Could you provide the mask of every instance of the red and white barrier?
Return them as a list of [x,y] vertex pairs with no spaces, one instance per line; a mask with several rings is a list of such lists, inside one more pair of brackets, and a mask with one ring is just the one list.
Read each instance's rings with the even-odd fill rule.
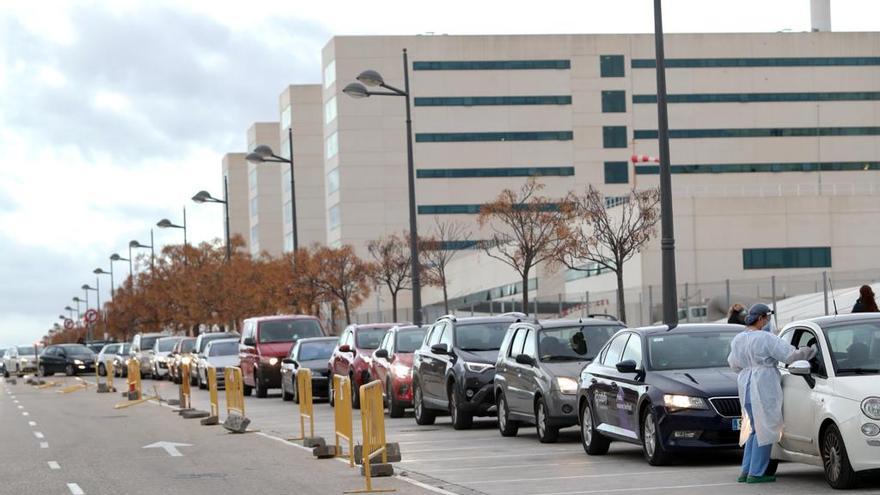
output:
[[632,155],[631,158],[632,163],[647,163],[651,162],[656,163],[660,163],[660,158],[647,155]]

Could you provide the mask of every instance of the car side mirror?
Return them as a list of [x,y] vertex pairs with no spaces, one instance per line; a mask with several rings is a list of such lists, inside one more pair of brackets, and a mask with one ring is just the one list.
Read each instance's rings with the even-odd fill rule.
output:
[[374,357],[388,359],[389,355],[387,349],[379,349],[375,351],[374,356]]
[[354,352],[352,348],[348,344],[344,344],[339,347],[339,352],[347,353]]
[[812,369],[811,364],[805,360],[800,360],[794,362],[788,366],[788,371],[793,375],[802,376],[810,388],[814,388],[816,383],[815,378],[811,375]]
[[243,344],[246,346],[255,346],[255,339],[251,337],[244,339]]
[[439,343],[431,346],[431,351],[436,354],[439,354],[444,355],[449,354],[449,348],[448,344],[444,343]]
[[623,373],[633,373],[637,372],[637,363],[633,360],[626,360],[616,364],[616,368],[618,372]]
[[535,366],[535,359],[531,356],[524,354],[520,354],[516,356],[515,361],[519,364],[531,366]]

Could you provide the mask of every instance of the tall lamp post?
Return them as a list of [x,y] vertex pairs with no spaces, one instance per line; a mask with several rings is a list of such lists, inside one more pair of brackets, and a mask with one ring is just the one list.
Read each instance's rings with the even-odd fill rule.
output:
[[78,318],[78,321],[81,317],[80,303],[85,302],[86,304],[86,309],[88,309],[87,302],[82,300],[77,296],[76,296],[71,299],[76,303],[77,320]]
[[[69,306],[65,306],[64,310],[67,311],[68,311],[69,317],[72,321],[73,317],[74,308],[73,308],[68,305]],[[77,317],[78,319],[78,314]]]
[[[409,216],[412,297],[413,311],[413,321],[415,325],[421,325],[423,319],[421,303],[417,224],[415,194],[415,181],[412,128],[408,61],[407,50],[403,49],[402,53],[404,73],[404,90],[386,84],[382,76],[376,70],[365,70],[356,78],[359,82],[350,83],[343,89],[344,93],[354,98],[364,98],[372,96],[393,96],[404,97],[406,110],[407,164],[408,174]],[[388,91],[376,91],[370,90],[366,87],[380,87]]]
[[[145,245],[136,240],[130,240],[129,247],[130,253],[132,248],[137,248],[150,249],[151,255],[151,270],[154,269],[155,252],[154,251],[154,240],[153,229],[150,229],[150,237],[151,241],[149,245]],[[131,258],[131,253],[130,257]]]
[[186,246],[187,248],[187,234],[186,211],[184,206],[183,211],[183,221],[182,225],[178,225],[173,223],[165,217],[157,223],[157,227],[165,229],[166,228],[175,228],[183,230],[184,244],[184,249],[183,253],[184,257],[184,265],[187,265]]
[[197,192],[192,198],[193,201],[199,204],[208,203],[214,203],[223,204],[225,208],[225,233],[226,255],[227,262],[231,257],[230,232],[229,217],[228,180],[224,175],[224,199],[222,200],[214,197],[208,192],[204,190]]
[[275,154],[271,147],[267,145],[259,145],[255,147],[253,151],[246,156],[247,161],[255,163],[288,163],[290,168],[291,208],[292,245],[295,252],[298,248],[297,215],[296,210],[295,187],[293,150],[293,136],[292,127],[288,127],[288,145],[289,157],[285,158]]
[[[126,261],[129,263],[130,273],[130,279],[133,275],[133,270],[131,260],[131,258],[122,258],[118,253],[114,253],[110,256],[111,266],[111,281],[112,281],[114,269],[112,264],[117,261]],[[133,284],[133,279],[132,282]]]
[[[84,284],[81,288],[85,291],[87,299],[88,297],[88,291],[95,291],[97,298],[97,307],[100,312],[100,300],[99,287],[92,288],[88,284]],[[86,342],[91,342],[92,338],[92,324],[88,322],[87,329]],[[88,303],[87,308],[88,310]]]
[[663,302],[663,322],[671,328],[678,325],[678,309],[675,258],[675,247],[673,223],[673,212],[671,192],[671,179],[667,99],[664,46],[662,22],[661,0],[654,0],[656,75],[658,119],[658,135],[660,160],[659,169],[661,212],[661,239]]
[[110,272],[106,271],[101,268],[96,268],[93,272],[94,274],[99,275],[108,275],[110,276],[111,288],[111,299],[114,295],[114,282],[112,270],[112,262],[111,265],[111,270]]

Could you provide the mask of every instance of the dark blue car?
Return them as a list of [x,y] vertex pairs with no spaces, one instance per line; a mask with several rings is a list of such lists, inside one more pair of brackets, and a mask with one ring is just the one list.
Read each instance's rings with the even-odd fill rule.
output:
[[611,441],[622,441],[641,445],[646,460],[652,465],[661,465],[669,462],[674,454],[702,449],[737,448],[742,415],[737,392],[736,374],[728,367],[727,360],[731,339],[744,328],[738,325],[704,324],[682,324],[670,330],[666,325],[621,330],[604,347],[595,360],[582,371],[579,381],[578,407],[584,450],[591,455],[606,454]]

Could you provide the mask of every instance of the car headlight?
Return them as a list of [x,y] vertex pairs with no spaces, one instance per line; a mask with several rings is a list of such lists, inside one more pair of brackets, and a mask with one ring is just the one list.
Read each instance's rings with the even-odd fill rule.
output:
[[395,363],[391,366],[392,372],[395,376],[400,376],[402,377],[410,375],[412,371],[410,367],[402,363]]
[[26,363],[27,361],[27,359],[25,358],[20,358],[20,363]]
[[708,409],[708,406],[706,402],[703,398],[680,395],[668,395],[664,395],[664,403],[667,408],[671,410],[690,409]]
[[78,359],[74,359],[74,364],[81,365],[85,364],[84,363],[83,361]]
[[278,363],[278,359],[274,357],[273,357],[269,359],[269,365],[273,366],[277,364]]
[[468,362],[464,362],[465,366],[467,370],[476,373],[480,373],[494,368],[494,366],[489,364],[482,363]]
[[572,378],[566,377],[556,377],[556,383],[561,393],[570,395],[576,393],[578,388],[578,382]]
[[870,397],[863,400],[861,404],[861,409],[864,414],[870,418],[876,420],[880,420],[880,398],[876,397]]

